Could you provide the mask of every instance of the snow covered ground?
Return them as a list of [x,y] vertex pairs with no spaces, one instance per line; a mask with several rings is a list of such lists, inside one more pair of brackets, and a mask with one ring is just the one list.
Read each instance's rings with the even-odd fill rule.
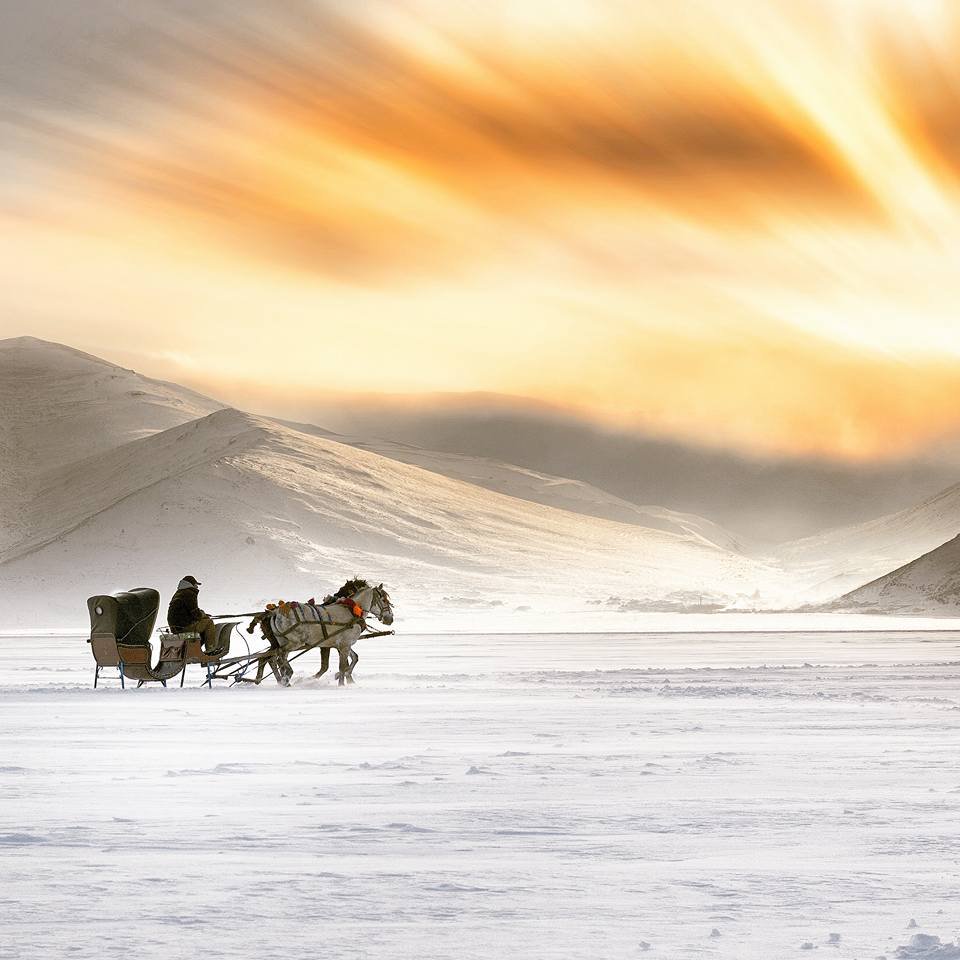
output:
[[754,635],[421,636],[372,641],[362,648],[356,688],[306,680],[291,688],[90,690],[91,662],[82,637],[0,638],[0,958],[101,957],[456,958],[705,957],[769,960],[814,954],[840,958],[958,958],[960,826],[960,633]]

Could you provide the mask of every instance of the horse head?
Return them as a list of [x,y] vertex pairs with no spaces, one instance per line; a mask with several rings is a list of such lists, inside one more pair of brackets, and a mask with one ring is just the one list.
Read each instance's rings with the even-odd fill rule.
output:
[[370,608],[370,612],[379,620],[384,624],[388,626],[392,624],[394,619],[394,612],[390,598],[382,583],[373,588]]
[[324,602],[352,601],[360,606],[365,613],[370,613],[387,626],[393,623],[394,614],[390,597],[382,583],[376,586],[361,578],[355,577],[347,582],[331,597],[326,598]]

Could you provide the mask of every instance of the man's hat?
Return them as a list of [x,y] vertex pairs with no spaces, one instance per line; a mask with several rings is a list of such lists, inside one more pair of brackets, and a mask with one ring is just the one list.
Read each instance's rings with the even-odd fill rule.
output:
[[181,579],[178,585],[178,589],[181,589],[193,587],[198,587],[202,584],[193,575],[187,575]]

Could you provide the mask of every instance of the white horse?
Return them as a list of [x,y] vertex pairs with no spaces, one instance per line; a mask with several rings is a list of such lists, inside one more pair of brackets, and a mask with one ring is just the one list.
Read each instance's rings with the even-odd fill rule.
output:
[[338,686],[353,682],[352,672],[359,658],[353,647],[366,628],[366,616],[371,615],[387,626],[393,624],[394,614],[389,596],[382,583],[376,586],[358,578],[349,581],[321,605],[312,609],[318,619],[301,619],[305,605],[287,605],[257,618],[263,628],[269,620],[269,630],[264,629],[264,633],[276,648],[269,661],[278,682],[288,686],[293,673],[287,657],[289,653],[316,648],[321,649],[321,668],[314,676],[321,677],[328,669],[331,649],[336,648],[339,655]]

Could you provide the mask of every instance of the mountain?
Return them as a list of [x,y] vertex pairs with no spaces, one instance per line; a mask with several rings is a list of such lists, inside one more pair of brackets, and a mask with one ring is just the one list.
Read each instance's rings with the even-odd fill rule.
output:
[[652,507],[640,508],[586,484],[479,458],[437,454],[402,444],[340,437],[310,425],[291,425],[242,413],[175,385],[157,382],[62,346],[24,338],[0,342],[0,416],[4,461],[14,465],[0,487],[0,515],[6,521],[0,547],[0,616],[6,626],[47,626],[83,622],[83,601],[92,593],[149,583],[167,589],[189,570],[206,579],[205,604],[244,608],[286,595],[301,598],[324,593],[355,572],[386,581],[409,612],[424,623],[476,614],[505,617],[522,609],[556,615],[575,629],[568,617],[596,613],[596,601],[617,596],[624,604],[685,603],[701,594],[728,596],[778,588],[778,572],[732,551],[733,539],[707,520]]
[[773,552],[771,558],[809,588],[806,597],[811,603],[827,600],[881,577],[944,543],[960,530],[960,483],[914,506],[864,523],[845,527],[782,545]]
[[843,596],[824,607],[831,610],[903,614],[918,613],[926,614],[937,613],[956,616],[960,609],[960,535],[933,550],[889,573]]
[[[0,520],[0,554],[22,536],[22,503],[35,497],[34,483],[47,471],[225,408],[224,404],[180,386],[152,379],[66,346],[29,337],[0,340],[0,489],[21,492],[17,505],[10,505]],[[704,518],[655,506],[638,506],[585,483],[545,474],[486,458],[430,451],[404,443],[341,435],[314,425],[285,423],[294,429],[342,442],[435,472],[520,498],[585,514],[685,535],[738,552],[743,546],[730,532]]]

